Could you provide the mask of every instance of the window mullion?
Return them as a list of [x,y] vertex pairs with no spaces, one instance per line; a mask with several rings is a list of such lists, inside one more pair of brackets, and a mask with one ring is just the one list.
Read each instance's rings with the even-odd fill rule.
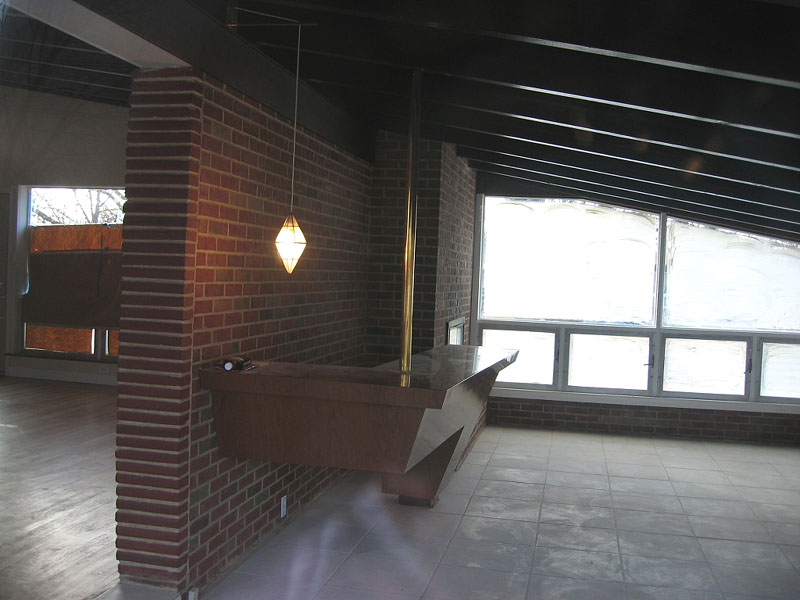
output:
[[469,340],[471,345],[477,345],[481,339],[478,329],[478,322],[482,314],[481,300],[483,287],[484,233],[485,194],[476,194],[473,242],[473,279],[470,315],[470,333]]
[[663,318],[663,311],[665,295],[666,250],[667,242],[667,213],[661,213],[659,223],[659,239],[657,261],[656,290],[656,308],[655,323],[656,331],[660,332],[662,328]]
[[750,346],[749,352],[750,362],[750,367],[746,377],[746,384],[748,391],[748,400],[754,402],[758,401],[760,397],[761,368],[762,364],[761,353],[762,346],[761,341],[761,336],[756,334],[749,340]]
[[557,380],[556,385],[557,389],[562,391],[566,390],[566,384],[569,365],[569,340],[566,327],[561,326],[558,335],[559,340]]
[[94,355],[95,359],[102,360],[107,356],[107,329],[98,327],[95,330],[95,348]]
[[664,355],[665,347],[663,331],[663,314],[666,284],[665,278],[666,270],[667,226],[667,214],[662,212],[659,221],[659,240],[657,262],[656,291],[656,304],[655,327],[652,344],[653,359],[651,389],[651,394],[658,396],[663,394],[664,365],[665,361]]

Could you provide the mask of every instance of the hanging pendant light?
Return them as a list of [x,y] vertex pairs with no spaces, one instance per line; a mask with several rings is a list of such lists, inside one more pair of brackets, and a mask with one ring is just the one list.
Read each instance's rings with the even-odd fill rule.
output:
[[306,247],[306,239],[294,215],[291,212],[286,219],[275,241],[276,246],[286,271],[291,274],[304,251]]
[[297,119],[299,84],[299,68],[301,24],[298,25],[295,91],[294,120],[291,179],[290,211],[275,241],[276,249],[288,274],[292,273],[306,247],[306,239],[293,213],[294,188],[295,184],[295,172],[297,129]]

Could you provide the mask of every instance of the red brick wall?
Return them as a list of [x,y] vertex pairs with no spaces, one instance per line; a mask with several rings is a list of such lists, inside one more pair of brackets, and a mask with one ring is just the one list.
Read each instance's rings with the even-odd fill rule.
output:
[[189,415],[192,380],[192,332],[194,309],[195,254],[202,125],[202,84],[191,70],[177,70],[140,77],[133,83],[127,156],[127,197],[123,234],[117,447],[118,514],[117,541],[120,577],[130,580],[145,580],[176,589],[186,580],[189,501],[188,497]]
[[[209,393],[199,387],[198,369],[223,356],[244,352],[254,359],[335,364],[374,364],[397,358],[401,304],[406,152],[403,136],[380,134],[375,167],[302,130],[298,134],[295,213],[310,243],[294,274],[286,274],[275,252],[274,239],[289,209],[292,127],[287,120],[194,69],[139,72],[133,82],[127,158],[127,202],[125,210],[119,375],[118,474],[118,554],[121,577],[181,590],[204,586],[278,525],[280,496],[287,495],[291,514],[341,475],[334,469],[235,460],[218,455]],[[469,313],[469,286],[464,277],[470,273],[475,176],[447,145],[424,141],[420,168],[415,347],[423,350],[443,342],[445,320]]]
[[447,321],[460,317],[465,317],[464,338],[466,344],[469,339],[469,319],[471,307],[473,268],[473,242],[475,221],[476,183],[475,171],[456,155],[455,146],[443,143],[441,167],[441,195],[439,221],[437,275],[435,298],[434,345],[445,344],[447,337]]
[[488,410],[488,422],[492,424],[605,433],[623,433],[677,437],[686,437],[718,440],[800,444],[800,415],[754,412],[622,405],[502,398],[498,397],[489,399]]
[[[420,156],[418,161],[416,252],[415,270],[413,352],[420,352],[438,345],[434,337],[437,279],[439,228],[441,192],[442,143],[425,140],[420,140]],[[402,310],[402,286],[396,296],[400,302],[398,318]],[[405,214],[406,196],[405,181],[401,203]],[[398,256],[402,257],[404,252],[404,244],[397,249]],[[396,354],[391,358],[396,359],[399,355],[400,349],[398,344]],[[401,136],[405,147],[407,147],[407,136]],[[404,219],[402,234],[404,235],[405,221]]]
[[[423,140],[420,145],[418,191],[418,213],[414,305],[413,350],[419,352],[445,343],[446,321],[460,316],[469,317],[472,269],[472,240],[474,224],[475,174],[456,154],[453,145]],[[370,252],[370,281],[374,283],[369,292],[371,310],[368,331],[367,360],[371,365],[398,359],[400,351],[400,329],[402,309],[403,262],[405,224],[407,136],[381,131],[377,138],[373,177]]]
[[363,360],[366,329],[366,275],[368,246],[370,165],[305,132],[299,132],[295,212],[310,246],[291,277],[281,267],[272,242],[289,209],[292,126],[285,119],[194,71],[186,69],[139,73],[133,87],[128,156],[128,199],[124,229],[118,449],[118,553],[121,577],[181,589],[204,585],[278,524],[280,496],[287,494],[290,514],[337,478],[337,470],[221,458],[217,452],[209,394],[199,387],[197,369],[222,356],[243,351],[256,359],[355,364]]

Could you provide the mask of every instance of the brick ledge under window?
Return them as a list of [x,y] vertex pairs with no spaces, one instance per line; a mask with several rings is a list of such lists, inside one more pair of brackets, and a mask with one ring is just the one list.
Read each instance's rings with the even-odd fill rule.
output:
[[[487,424],[600,433],[656,436],[703,439],[711,441],[750,442],[800,446],[800,411],[798,405],[767,405],[753,403],[744,410],[731,406],[747,404],[726,402],[725,408],[720,408],[721,401],[678,399],[684,406],[660,406],[655,403],[665,404],[666,398],[632,397],[598,398],[599,394],[570,394],[569,400],[553,399],[553,391],[546,399],[541,390],[495,389],[489,399],[487,414]],[[686,406],[692,400],[693,406]],[[783,411],[774,412],[777,407]]]
[[508,387],[501,385],[495,385],[490,394],[492,398],[499,398],[597,404],[667,408],[695,409],[725,411],[769,413],[800,415],[800,401],[783,403],[777,402],[753,402],[741,400],[729,400],[683,397],[661,397],[640,395],[609,394],[586,392],[569,392],[533,389]]

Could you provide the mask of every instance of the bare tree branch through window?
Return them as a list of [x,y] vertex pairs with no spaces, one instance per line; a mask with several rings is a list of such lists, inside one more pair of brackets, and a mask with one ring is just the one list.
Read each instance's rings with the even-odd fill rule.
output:
[[69,188],[31,188],[31,203],[30,224],[34,226],[53,225],[102,224],[117,224],[122,222],[123,208],[126,199],[124,189],[91,189]]

